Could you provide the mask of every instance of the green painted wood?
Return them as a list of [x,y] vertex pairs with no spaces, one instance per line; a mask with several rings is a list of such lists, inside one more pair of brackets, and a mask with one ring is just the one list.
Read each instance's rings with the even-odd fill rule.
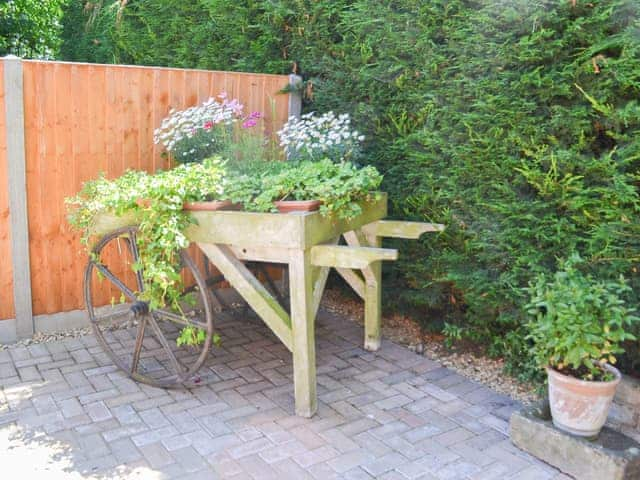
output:
[[355,269],[364,269],[374,262],[386,260],[389,261],[398,259],[398,250],[392,249],[329,245],[320,245],[311,248],[311,262],[313,266],[335,267]]
[[[384,192],[379,200],[361,204],[364,212],[353,220],[342,220],[332,217],[324,217],[318,212],[295,212],[287,214],[275,213],[261,213],[237,211],[203,211],[190,213],[196,222],[187,229],[186,235],[193,242],[233,245],[239,247],[259,247],[294,248],[304,249],[319,244],[329,242],[343,233],[384,218],[387,213],[387,198]],[[91,230],[94,235],[100,236],[122,227],[136,224],[136,217],[132,212],[119,217],[108,211],[96,216]]]
[[243,263],[236,258],[228,246],[203,243],[198,243],[199,247],[210,260],[215,267],[223,274],[225,278],[240,294],[291,352],[295,346],[292,338],[291,319],[276,300],[246,267]]
[[380,220],[361,227],[367,236],[372,235],[380,237],[388,237],[410,239],[417,239],[423,234],[429,232],[444,232],[445,226],[441,224],[437,224],[418,222],[398,221]]
[[104,212],[94,217],[90,230],[91,236],[98,238],[108,234],[120,228],[137,225],[139,222],[134,212],[128,212],[121,216],[117,216],[115,213],[109,212]]
[[[380,348],[381,340],[381,304],[382,300],[381,293],[382,289],[381,276],[381,269],[382,265],[380,261],[371,263],[369,267],[369,275],[365,276],[366,280],[365,287],[365,332],[364,349],[370,351],[376,351]],[[376,247],[381,247],[381,237],[375,237],[375,240],[371,244]]]
[[315,332],[315,323],[312,276],[312,268],[309,251],[295,250],[291,252],[289,266],[291,314],[293,341],[294,392],[295,396],[296,414],[305,417],[311,417],[317,410],[316,375]]
[[[312,268],[313,301],[312,315],[313,314],[314,319],[317,314],[322,297],[324,292],[330,269],[327,267],[318,267],[316,266]],[[331,244],[334,245],[339,242],[340,237],[339,236],[332,240]]]
[[346,232],[359,229],[364,225],[368,224],[386,217],[387,213],[387,193],[381,193],[380,198],[371,202],[361,203],[362,213],[357,218],[349,220],[343,220],[332,217],[324,217],[318,213],[306,216],[304,226],[303,247],[307,248],[315,245],[328,243],[332,239]]
[[[381,261],[374,262],[362,269],[362,273],[364,278],[364,293],[363,297],[365,302],[365,331],[364,348],[369,351],[377,351],[381,343]],[[363,246],[370,246],[370,248],[379,248],[381,245],[381,238],[374,235],[367,235],[359,229],[355,231],[345,232],[344,237],[350,247],[357,248],[363,248]]]

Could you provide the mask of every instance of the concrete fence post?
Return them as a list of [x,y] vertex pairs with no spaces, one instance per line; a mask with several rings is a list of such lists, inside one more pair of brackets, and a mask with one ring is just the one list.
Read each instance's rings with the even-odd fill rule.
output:
[[34,331],[34,324],[32,312],[32,304],[29,247],[28,217],[27,204],[24,118],[23,73],[22,60],[16,56],[10,55],[3,58],[5,98],[7,167],[9,210],[11,234],[11,252],[13,272],[13,286],[15,311],[16,339],[32,337]]
[[295,117],[299,118],[301,114],[302,108],[302,94],[300,90],[300,86],[302,83],[302,79],[299,75],[291,74],[289,76],[289,83],[291,90],[289,96],[288,117]]

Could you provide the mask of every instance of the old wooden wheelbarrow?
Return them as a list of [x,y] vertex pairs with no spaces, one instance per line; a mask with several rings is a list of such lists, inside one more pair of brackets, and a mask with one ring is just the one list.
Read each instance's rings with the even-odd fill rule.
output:
[[[212,346],[214,335],[214,312],[210,288],[200,266],[204,255],[292,353],[296,414],[311,417],[317,409],[316,383],[315,320],[330,268],[334,268],[365,302],[364,348],[371,351],[379,349],[381,336],[381,261],[397,260],[397,250],[380,247],[383,237],[417,239],[422,233],[442,231],[443,225],[383,220],[387,214],[386,194],[381,199],[362,205],[362,215],[348,221],[324,217],[317,212],[281,214],[232,211],[192,212],[196,223],[187,230],[187,237],[199,248],[191,247],[180,254],[184,283],[191,294],[180,312],[164,309],[150,310],[148,304],[138,298],[144,288],[141,273],[133,273],[130,267],[138,259],[137,232],[135,217],[104,215],[97,219],[93,230],[99,237],[85,270],[84,287],[86,307],[98,340],[112,361],[132,378],[151,385],[167,387],[193,383]],[[274,295],[245,265],[245,261],[279,263],[288,267],[290,306],[288,313]],[[203,342],[198,346],[177,347],[175,339],[185,326],[203,331]],[[342,236],[347,245],[338,245]]]

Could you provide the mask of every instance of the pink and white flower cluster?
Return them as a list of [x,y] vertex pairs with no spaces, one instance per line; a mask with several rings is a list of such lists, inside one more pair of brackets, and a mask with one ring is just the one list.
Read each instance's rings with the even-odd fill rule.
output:
[[178,144],[185,139],[190,139],[203,131],[209,131],[218,126],[230,126],[243,117],[243,105],[236,99],[229,100],[226,93],[222,93],[218,96],[219,102],[212,97],[200,105],[178,111],[171,109],[168,117],[164,118],[159,128],[154,131],[154,143],[163,145],[168,152],[173,151]]

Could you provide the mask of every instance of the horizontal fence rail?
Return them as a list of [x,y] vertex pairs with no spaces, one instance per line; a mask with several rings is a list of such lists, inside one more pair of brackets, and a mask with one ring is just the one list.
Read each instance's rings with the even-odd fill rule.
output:
[[[103,171],[108,178],[115,178],[129,168],[153,171],[167,166],[160,147],[153,144],[153,132],[171,109],[181,109],[198,104],[225,91],[230,98],[238,98],[247,112],[260,111],[264,113],[266,133],[272,134],[280,128],[291,114],[298,114],[299,104],[292,94],[280,93],[292,80],[287,76],[145,67],[14,60],[0,60],[0,73],[9,61],[19,62],[22,69],[22,92],[8,91],[0,76],[0,183],[0,284],[0,319],[13,319],[17,314],[16,302],[24,302],[13,292],[25,286],[13,284],[16,276],[11,260],[17,248],[11,248],[10,219],[12,213],[6,187],[13,179],[7,178],[8,164],[6,133],[22,128],[24,132],[24,160],[26,172],[26,209],[28,225],[28,254],[30,279],[20,281],[29,283],[33,316],[57,314],[83,309],[82,278],[86,258],[77,234],[71,231],[66,221],[64,198],[76,194],[84,181],[97,177]],[[18,95],[23,99],[24,120],[5,116],[5,98]],[[7,336],[0,320],[0,341]],[[16,318],[18,324],[28,320]],[[38,316],[34,327],[38,331]]]

